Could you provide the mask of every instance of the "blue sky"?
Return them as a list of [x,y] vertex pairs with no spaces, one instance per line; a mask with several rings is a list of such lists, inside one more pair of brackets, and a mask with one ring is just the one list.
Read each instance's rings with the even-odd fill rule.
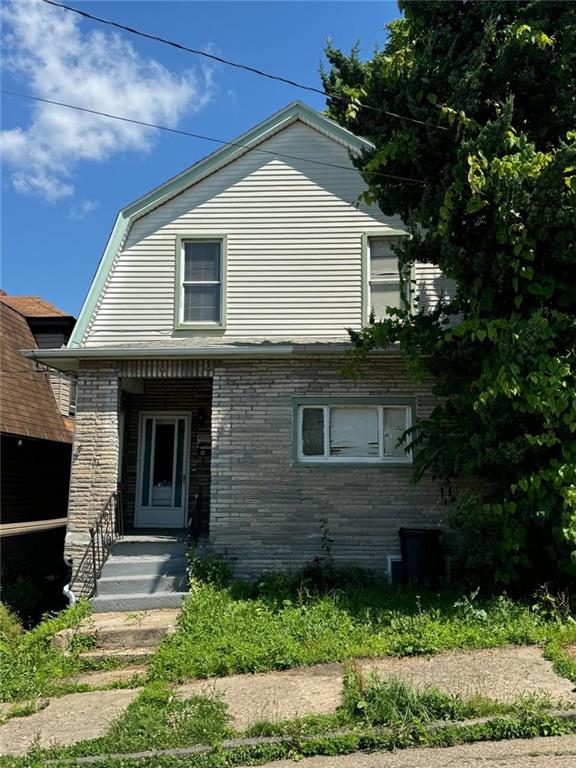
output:
[[[216,144],[148,129],[141,129],[47,105],[41,105],[2,95],[2,289],[17,295],[39,295],[77,316],[118,210],[215,149]],[[323,97],[221,65],[210,65],[200,58],[93,23],[35,0],[9,0],[1,5],[5,37],[1,87],[229,140],[297,98],[320,110],[324,108]],[[327,37],[346,51],[359,39],[364,58],[385,41],[385,24],[399,15],[396,2],[273,1],[237,2],[79,2],[69,0],[69,4],[83,10],[308,84],[320,86],[318,70]]]

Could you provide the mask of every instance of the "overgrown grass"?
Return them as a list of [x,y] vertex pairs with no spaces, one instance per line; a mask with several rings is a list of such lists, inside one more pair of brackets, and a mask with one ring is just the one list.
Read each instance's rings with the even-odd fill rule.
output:
[[40,696],[46,696],[61,692],[62,686],[62,679],[77,672],[79,665],[77,654],[73,653],[66,655],[51,642],[52,637],[61,629],[74,629],[89,612],[88,603],[81,603],[52,617],[47,617],[33,629],[25,630],[20,626],[14,616],[8,612],[4,606],[0,606],[0,701],[10,702],[31,699]]
[[[35,768],[50,761],[61,764],[80,756],[126,754],[146,750],[165,750],[202,744],[215,748],[205,754],[191,754],[184,757],[157,755],[138,764],[153,766],[230,766],[280,758],[320,754],[329,755],[345,754],[357,750],[384,750],[421,745],[446,745],[468,741],[561,733],[570,731],[570,726],[546,714],[544,708],[550,703],[542,699],[521,700],[506,704],[480,698],[466,699],[430,688],[419,691],[396,679],[382,680],[374,675],[364,676],[353,668],[345,678],[342,705],[333,715],[317,715],[276,723],[259,723],[248,730],[243,736],[279,736],[282,743],[223,748],[222,740],[231,734],[225,706],[221,699],[198,696],[185,700],[177,699],[166,685],[155,683],[148,686],[113,725],[106,736],[67,747],[48,750],[32,750],[27,758],[0,760],[0,766]],[[101,766],[129,766],[134,762],[128,757],[116,758],[104,757]],[[488,722],[458,725],[457,721],[482,716],[491,718]]]
[[488,648],[511,644],[527,644],[576,642],[576,624],[572,621],[546,615],[532,606],[502,597],[484,599],[463,597],[455,594],[424,592],[419,595],[413,591],[393,589],[373,581],[357,579],[326,591],[313,590],[276,573],[252,587],[238,584],[223,586],[193,580],[190,594],[181,611],[177,632],[162,643],[153,660],[150,673],[153,680],[182,681],[188,678],[224,675],[239,672],[260,672],[324,662],[341,661],[355,657],[398,656],[436,653],[443,650]]

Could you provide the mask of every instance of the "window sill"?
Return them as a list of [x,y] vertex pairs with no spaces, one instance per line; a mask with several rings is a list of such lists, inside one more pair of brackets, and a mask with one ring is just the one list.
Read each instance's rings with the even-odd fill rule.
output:
[[400,460],[394,461],[349,461],[345,460],[339,461],[309,461],[295,460],[292,464],[293,467],[317,469],[320,468],[335,469],[340,467],[353,468],[366,468],[385,469],[410,468],[414,465],[412,461],[404,461]]
[[227,329],[225,323],[182,323],[174,326],[174,331],[205,331],[209,332],[214,331],[222,331]]

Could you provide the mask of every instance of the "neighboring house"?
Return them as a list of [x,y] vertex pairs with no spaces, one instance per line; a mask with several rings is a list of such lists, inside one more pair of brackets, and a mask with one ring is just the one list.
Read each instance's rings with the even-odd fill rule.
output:
[[72,428],[70,396],[71,390],[70,377],[63,373],[44,370],[33,361],[22,357],[19,350],[65,345],[74,327],[75,319],[38,297],[9,296],[0,290],[0,327],[1,359],[0,372],[1,508],[0,538],[3,579],[9,582],[20,576],[27,576],[37,580],[63,570],[63,547],[68,497],[72,439]]
[[[208,538],[212,551],[230,557],[239,576],[252,577],[267,569],[300,569],[321,553],[321,527],[327,526],[335,563],[385,571],[400,551],[398,533],[400,526],[437,526],[442,512],[437,488],[429,481],[411,485],[411,456],[396,445],[398,437],[417,415],[428,414],[434,403],[428,384],[411,381],[398,351],[374,353],[360,379],[340,375],[350,343],[347,328],[361,328],[373,308],[377,316],[400,301],[400,276],[391,244],[407,234],[401,220],[357,202],[365,186],[349,155],[372,146],[302,103],[293,103],[241,137],[120,211],[67,350],[36,351],[30,355],[61,370],[78,370],[78,394],[66,550],[78,562],[89,544],[89,527],[120,484],[123,491],[122,515],[125,532],[191,528],[196,538]],[[417,265],[411,291],[430,307],[445,285],[434,266]]]

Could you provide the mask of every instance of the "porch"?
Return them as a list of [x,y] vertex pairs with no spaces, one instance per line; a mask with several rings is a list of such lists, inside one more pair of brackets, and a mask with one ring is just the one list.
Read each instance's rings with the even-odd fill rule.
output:
[[209,532],[212,379],[163,379],[121,378],[118,421],[119,446],[118,487],[122,494],[122,525],[125,533],[159,529],[173,529],[188,530],[193,540],[207,537]]

